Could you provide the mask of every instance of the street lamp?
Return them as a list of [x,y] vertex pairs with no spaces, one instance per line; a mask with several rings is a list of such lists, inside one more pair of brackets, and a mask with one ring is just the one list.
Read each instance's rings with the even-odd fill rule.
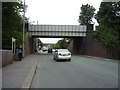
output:
[[25,40],[24,39],[25,27],[25,0],[24,0],[24,4],[23,17],[23,58],[25,56],[25,52],[24,45]]

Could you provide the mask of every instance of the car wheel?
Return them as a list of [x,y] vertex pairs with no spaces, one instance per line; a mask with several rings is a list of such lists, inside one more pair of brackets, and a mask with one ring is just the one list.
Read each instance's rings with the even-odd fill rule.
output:
[[53,58],[55,60],[56,60],[54,56]]
[[59,61],[57,60],[59,59],[55,58],[56,61]]

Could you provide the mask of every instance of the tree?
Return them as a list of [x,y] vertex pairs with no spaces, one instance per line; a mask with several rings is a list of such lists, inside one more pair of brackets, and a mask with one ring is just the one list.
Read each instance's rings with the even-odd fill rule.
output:
[[59,48],[63,49],[67,48],[67,41],[66,43],[65,39],[61,39],[63,40],[60,40],[57,42],[59,46]]
[[120,24],[119,26],[120,22],[120,2],[102,2],[100,6],[100,8],[95,17],[97,20],[99,24],[99,25],[103,25],[109,27],[111,27],[118,32],[120,32]]
[[55,44],[52,46],[52,48],[57,49],[66,49],[70,43],[71,43],[72,39],[65,38],[61,40],[60,40]]
[[88,5],[82,5],[80,14],[79,19],[80,20],[78,20],[81,25],[84,25],[91,24],[92,20],[92,19],[94,15],[95,8],[94,7],[87,4]]
[[110,48],[114,48],[112,47],[116,48],[114,47],[119,47],[120,41],[119,43],[117,32],[116,32],[110,27],[101,26],[97,27],[97,30],[93,32],[92,31],[92,36],[93,36],[107,47]]
[[53,44],[52,47],[54,49],[59,49],[60,48],[58,44],[56,43],[57,44]]
[[21,14],[26,7],[24,7],[24,6],[20,0],[17,2],[3,2],[2,5],[2,48],[5,49],[11,49],[11,39],[12,37],[16,38],[16,41],[17,47],[22,44],[22,34],[23,36],[22,32],[23,22],[23,18]]
[[116,33],[117,31],[119,35],[120,33],[120,24],[119,26],[120,20],[120,1],[118,2],[103,2],[105,3],[102,2],[100,6],[100,8],[97,14],[96,13],[96,18],[99,24],[102,25],[113,28],[114,31],[115,29]]
[[96,15],[95,17],[97,20],[99,24],[99,25],[96,31],[91,34],[100,41],[106,46],[110,48],[113,48],[120,47],[119,44],[120,46],[120,24],[119,26],[120,22],[120,2],[102,2],[100,6],[99,10]]
[[38,47],[39,46],[43,47],[43,43],[42,42],[39,38],[35,38],[34,41],[35,46]]

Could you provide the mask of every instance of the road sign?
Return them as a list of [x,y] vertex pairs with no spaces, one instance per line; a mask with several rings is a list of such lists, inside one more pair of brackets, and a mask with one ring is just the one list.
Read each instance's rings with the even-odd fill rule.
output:
[[16,39],[14,38],[12,38],[12,42],[16,42]]
[[16,40],[15,38],[12,38],[12,52],[15,53],[16,46],[16,42],[15,44]]

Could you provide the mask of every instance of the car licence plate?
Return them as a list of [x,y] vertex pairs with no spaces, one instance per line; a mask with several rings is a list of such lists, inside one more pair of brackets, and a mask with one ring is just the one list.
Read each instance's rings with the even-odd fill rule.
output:
[[64,56],[68,56],[65,54],[61,55]]

